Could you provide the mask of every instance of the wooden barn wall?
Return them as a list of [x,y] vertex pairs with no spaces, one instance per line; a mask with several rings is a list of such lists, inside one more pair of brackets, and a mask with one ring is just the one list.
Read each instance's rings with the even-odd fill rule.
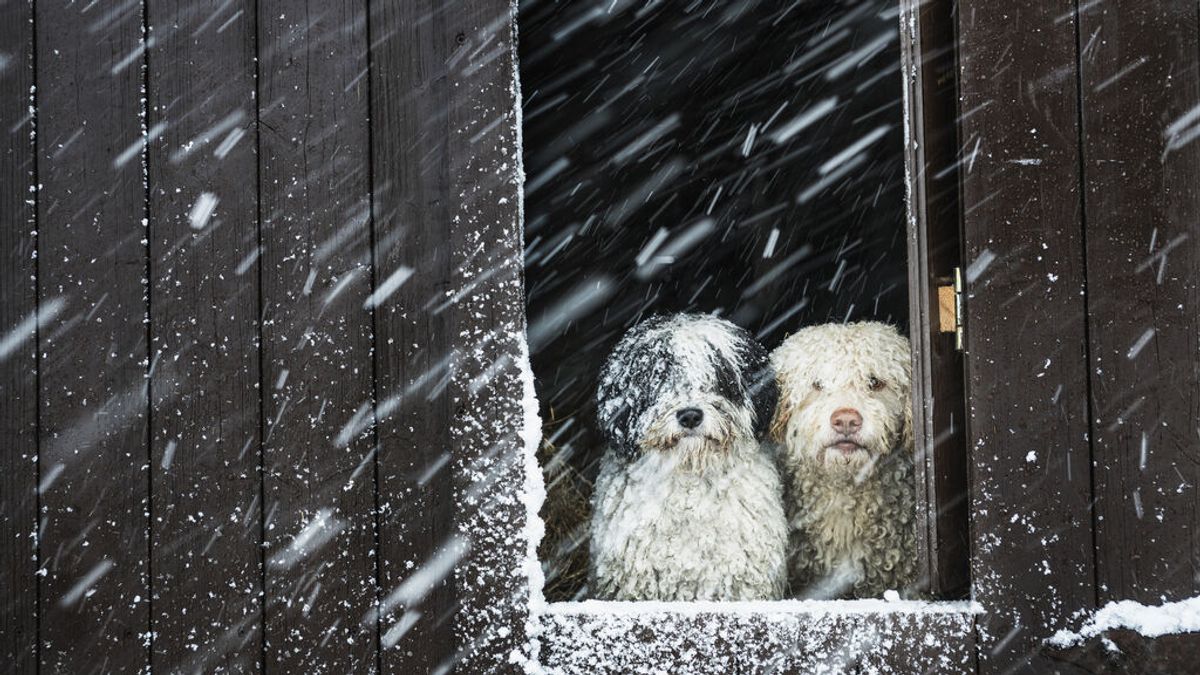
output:
[[4,129],[0,149],[0,337],[0,464],[0,660],[22,673],[36,670],[37,610],[36,542],[33,533],[38,517],[37,472],[38,424],[37,312],[35,199],[30,191],[37,181],[32,114],[34,74],[32,7],[26,3],[7,3],[0,7],[0,42],[7,53],[6,67],[0,71],[0,128]]
[[[503,582],[466,595],[458,585],[482,588],[496,541],[465,542],[458,524],[500,518],[518,528],[523,513],[495,499],[520,481],[518,426],[468,426],[465,405],[478,405],[497,418],[520,419],[519,350],[521,285],[513,4],[506,0],[423,1],[353,0],[325,3],[148,0],[118,3],[17,2],[0,4],[0,126],[5,129],[0,207],[0,561],[0,661],[8,672],[428,672],[448,670],[472,655],[462,635],[478,631],[484,606],[509,611],[519,589]],[[504,659],[522,633],[495,623],[488,649]],[[519,566],[525,549],[513,549],[503,562]],[[491,486],[474,486],[472,471],[492,478]]]
[[[473,410],[503,421],[519,417],[520,303],[518,196],[511,181],[516,129],[509,0],[342,0],[330,3],[145,0],[121,3],[5,3],[0,6],[0,131],[0,435],[0,660],[16,673],[212,670],[307,672],[426,672],[470,660],[474,669],[498,669],[520,637],[523,590],[513,582],[524,552],[509,535],[523,515],[510,496],[522,473],[515,424],[480,424]],[[960,164],[966,269],[973,587],[987,613],[978,623],[980,671],[1048,670],[1038,645],[1077,610],[1124,597],[1153,602],[1196,595],[1200,562],[1200,343],[1200,223],[1200,38],[1195,2],[958,0]],[[457,536],[464,522],[490,534],[473,546]]]
[[[139,152],[143,125],[142,75],[137,63],[124,62],[141,44],[144,14],[136,4],[84,16],[78,7],[55,3],[34,4],[35,53],[36,203],[38,334],[38,540],[38,648],[43,671],[84,673],[98,664],[115,671],[136,671],[149,661],[144,638],[152,616],[150,525],[152,472],[147,470],[150,433],[146,227],[147,203]],[[136,148],[128,162],[122,152]]]
[[1148,603],[1190,597],[1200,592],[1200,431],[1200,144],[1193,142],[1200,129],[1200,35],[1195,2],[1105,2],[1081,12],[1078,20],[1083,196],[1087,264],[1093,449],[1095,462],[1097,594],[1100,602],[1129,598]]
[[1200,145],[1195,144],[1200,79],[1195,2],[1032,0],[958,0],[961,148],[960,152],[967,302],[967,377],[972,477],[973,577],[975,596],[988,612],[979,622],[981,672],[1051,671],[1040,642],[1059,628],[1076,626],[1075,612],[1127,597],[1151,604],[1193,596],[1200,590],[1200,504],[1196,487],[1200,480],[1200,323],[1197,318]]

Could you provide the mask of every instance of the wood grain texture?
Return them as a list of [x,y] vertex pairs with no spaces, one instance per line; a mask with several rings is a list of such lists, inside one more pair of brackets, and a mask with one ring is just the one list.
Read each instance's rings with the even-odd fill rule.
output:
[[979,622],[981,673],[1004,672],[1014,669],[1045,673],[1046,666],[1032,650],[1074,611],[1094,605],[1085,306],[1075,68],[1074,4],[1068,0],[995,2],[963,1],[959,5],[962,177],[967,297],[966,365],[971,396],[968,425],[971,456],[974,597],[988,613]]
[[1200,146],[1193,141],[1200,95],[1200,35],[1195,2],[1142,3],[1135,0],[1116,0],[1080,10],[1081,76],[1092,405],[1092,435],[1096,468],[1096,549],[1099,602],[1127,598],[1149,603],[1192,597],[1200,589],[1200,429],[1195,422],[1200,415]]
[[457,43],[449,62],[450,97],[448,150],[451,181],[453,292],[444,305],[459,361],[451,385],[456,406],[452,431],[459,530],[468,536],[469,550],[456,574],[461,592],[455,627],[460,646],[458,672],[508,672],[518,669],[508,656],[525,646],[530,592],[527,556],[533,555],[521,493],[528,488],[526,470],[536,471],[536,462],[525,462],[542,435],[533,407],[532,374],[528,372],[523,274],[522,185],[515,4],[505,0],[461,0],[445,4],[452,18],[447,27]]
[[219,1],[150,0],[147,5],[149,32],[149,128],[162,130],[150,145],[150,325],[152,340],[152,452],[153,500],[154,668],[164,670],[255,670],[261,659],[261,560],[260,391],[257,167],[255,126],[255,16],[242,7]]
[[270,0],[259,3],[260,198],[263,217],[261,259],[263,304],[264,476],[266,512],[274,514],[267,532],[265,670],[312,673],[373,672],[376,665],[375,576],[375,465],[369,424],[372,399],[372,315],[364,306],[371,289],[370,206],[366,3],[358,0],[334,3]]
[[[5,442],[0,489],[0,660],[16,672],[285,671],[386,672],[502,672],[525,639],[528,599],[523,503],[523,313],[514,7],[508,0],[379,0],[324,3],[149,0],[143,4],[2,4],[0,189],[0,431]],[[1180,672],[1196,647],[1187,635],[1150,641],[1115,631],[1122,658],[1091,644],[1067,654],[1044,649],[1041,640],[1098,599],[1183,597],[1197,593],[1199,416],[1196,107],[1200,102],[1200,28],[1194,3],[1068,2],[959,0],[961,102],[947,105],[949,52],[909,45],[910,94],[921,93],[918,148],[909,164],[924,223],[909,244],[921,271],[913,287],[917,379],[934,403],[918,411],[926,473],[925,559],[934,590],[961,588],[961,518],[951,436],[964,430],[960,413],[938,403],[954,386],[950,343],[933,331],[935,287],[957,253],[948,231],[962,209],[967,277],[970,509],[974,596],[986,612],[778,614],[592,615],[560,612],[539,616],[542,666],[598,672],[865,669],[887,672]],[[941,1],[905,5],[918,21],[946,20]],[[26,106],[37,81],[36,138]],[[150,144],[143,164],[143,80]],[[377,593],[386,608],[378,629],[371,608]],[[314,523],[312,546],[292,545]],[[150,27],[148,56],[140,51],[144,21]],[[957,115],[962,137],[942,136]]]
[[0,439],[4,439],[5,450],[0,456],[0,662],[7,663],[14,673],[36,672],[37,612],[37,560],[34,534],[38,520],[36,487],[38,482],[36,309],[37,305],[35,194],[30,190],[36,185],[34,127],[31,113],[34,77],[32,2],[11,2],[0,5],[0,44],[5,45],[7,60],[0,69],[0,230]]
[[40,411],[40,565],[46,570],[39,587],[40,659],[43,673],[142,672],[148,665],[146,638],[149,623],[147,442],[145,248],[140,47],[143,25],[140,4],[88,6],[40,2],[36,9],[38,244]]
[[[452,401],[448,385],[455,362],[449,314],[438,307],[447,299],[454,279],[449,243],[456,195],[451,192],[448,157],[450,86],[446,72],[456,44],[448,5],[431,0],[387,0],[372,3],[370,20],[374,262],[376,303],[375,363],[377,382],[380,585],[385,601],[381,622],[383,672],[424,672],[451,665],[456,649],[452,631],[455,602],[451,570],[462,551],[454,536],[454,495],[449,461],[453,443],[450,437]],[[388,598],[416,569],[433,561],[441,561],[416,594]]]
[[[918,537],[924,584],[935,597],[961,596],[969,589],[969,531],[963,368],[953,332],[944,333],[940,287],[953,283],[954,267],[962,265],[958,157],[955,27],[952,2],[907,2],[902,5],[902,68],[905,78],[908,132],[905,154],[908,185],[909,297],[913,356],[914,438],[917,455]],[[950,305],[953,310],[954,294],[950,291]]]
[[1196,672],[1196,654],[1200,652],[1200,633],[1171,634],[1153,638],[1143,636],[1133,630],[1115,629],[1106,631],[1074,647],[1063,649],[1047,648],[1046,653],[1058,672],[1116,675],[1175,675],[1181,673]]

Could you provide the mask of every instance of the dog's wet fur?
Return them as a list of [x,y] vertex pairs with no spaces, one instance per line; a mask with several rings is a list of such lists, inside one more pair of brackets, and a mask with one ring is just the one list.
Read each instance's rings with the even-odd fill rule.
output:
[[590,549],[589,585],[594,598],[624,600],[756,600],[781,598],[785,595],[787,526],[784,514],[782,487],[773,452],[762,443],[773,417],[777,397],[776,380],[766,351],[743,329],[710,315],[679,314],[651,317],[629,330],[611,353],[602,371],[597,393],[597,419],[607,443],[593,497]]

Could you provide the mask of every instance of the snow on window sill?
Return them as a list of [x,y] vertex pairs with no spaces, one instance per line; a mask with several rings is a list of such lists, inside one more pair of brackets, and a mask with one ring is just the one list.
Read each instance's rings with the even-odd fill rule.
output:
[[590,600],[575,602],[555,602],[532,608],[535,614],[558,615],[672,615],[689,616],[701,614],[772,615],[778,614],[823,616],[828,615],[901,614],[978,614],[984,610],[978,603],[971,601],[948,601],[934,602],[901,600],[863,599],[859,600],[801,600],[726,602],[699,601],[695,602],[655,602],[643,601],[633,602]]

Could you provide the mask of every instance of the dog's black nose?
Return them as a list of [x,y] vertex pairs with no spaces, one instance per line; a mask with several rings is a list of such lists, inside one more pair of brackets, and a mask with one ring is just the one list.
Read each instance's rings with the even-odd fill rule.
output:
[[700,409],[694,408],[686,408],[678,411],[676,415],[679,423],[683,428],[693,429],[699,426],[703,420],[703,413]]

